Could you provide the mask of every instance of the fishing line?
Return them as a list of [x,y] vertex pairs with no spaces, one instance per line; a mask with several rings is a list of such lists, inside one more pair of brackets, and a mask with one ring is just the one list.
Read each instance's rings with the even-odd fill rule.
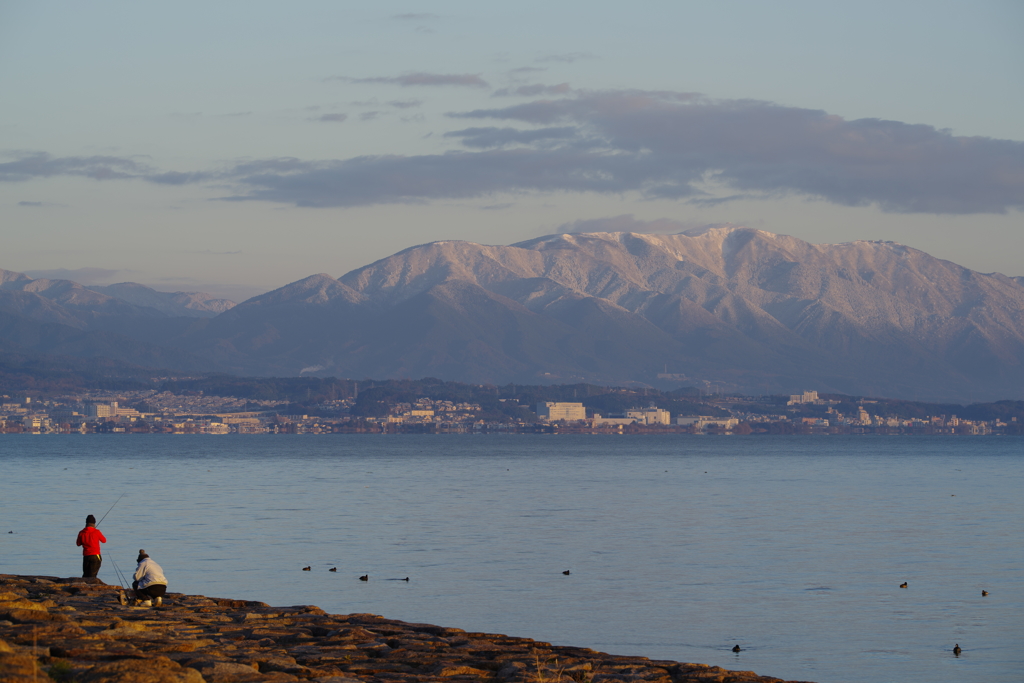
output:
[[[111,555],[111,561],[114,567],[116,576],[123,591],[127,594],[129,590],[126,577],[121,571]],[[126,490],[111,506],[96,524],[95,526],[98,527],[110,512],[127,493]],[[134,589],[132,593],[134,597]]]
[[[138,599],[138,593],[134,588],[130,589],[128,587],[129,583],[125,574],[120,570],[112,556],[111,557],[111,562],[114,567],[116,576],[123,591],[126,595],[130,592],[133,599]],[[127,493],[127,491],[125,491],[106,512],[96,524],[97,527],[110,512]]]
[[115,502],[101,518],[96,524],[97,528],[113,508],[126,494],[127,492],[126,490]]
[[[119,583],[127,596],[129,590],[126,576],[121,571],[111,556],[111,561],[118,577]],[[131,598],[138,598],[133,588],[131,592]]]

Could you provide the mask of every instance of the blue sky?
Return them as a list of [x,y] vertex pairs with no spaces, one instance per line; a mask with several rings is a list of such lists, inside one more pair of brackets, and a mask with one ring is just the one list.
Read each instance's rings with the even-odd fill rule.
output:
[[1024,276],[1024,116],[1024,2],[679,2],[611,3],[347,2],[90,3],[0,0],[0,214],[5,244],[0,268],[100,284],[130,280],[169,290],[206,290],[238,300],[320,271],[336,276],[415,244],[448,238],[503,245],[563,230],[623,229],[671,232],[714,222],[747,225],[816,242],[891,239],[982,271]]

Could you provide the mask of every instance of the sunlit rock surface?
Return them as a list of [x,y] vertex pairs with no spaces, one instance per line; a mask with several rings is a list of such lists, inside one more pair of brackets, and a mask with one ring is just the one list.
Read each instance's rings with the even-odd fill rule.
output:
[[93,579],[0,575],[0,683],[36,683],[40,680],[131,683],[223,683],[313,681],[317,683],[447,681],[483,681],[524,683],[648,681],[662,683],[699,682],[777,682],[781,679],[703,665],[606,654],[585,648],[560,646],[497,634],[472,633],[456,628],[401,622],[369,614],[331,615],[314,606],[270,607],[266,603],[170,593],[159,608],[120,606],[117,588]]

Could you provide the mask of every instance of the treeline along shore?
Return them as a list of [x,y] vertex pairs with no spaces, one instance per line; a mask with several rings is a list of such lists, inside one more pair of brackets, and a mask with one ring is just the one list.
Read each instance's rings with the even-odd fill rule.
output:
[[580,647],[562,646],[506,635],[467,632],[458,628],[402,622],[370,614],[331,615],[314,606],[273,607],[261,602],[168,593],[161,607],[134,607],[120,604],[118,586],[106,586],[101,580],[44,576],[0,575],[0,683],[37,683],[46,679],[62,683],[285,683],[296,681],[323,683],[416,683],[428,681],[518,683],[565,683],[642,681],[652,683],[781,683],[781,679],[712,666],[607,654]]

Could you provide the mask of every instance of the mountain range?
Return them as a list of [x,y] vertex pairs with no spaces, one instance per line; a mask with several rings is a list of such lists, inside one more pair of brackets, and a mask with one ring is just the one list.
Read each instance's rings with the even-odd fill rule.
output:
[[136,283],[123,283],[106,286],[85,286],[68,280],[52,279],[34,279],[24,274],[0,269],[0,353],[16,354],[20,357],[56,356],[76,358],[104,358],[145,367],[197,370],[213,369],[211,363],[166,343],[167,339],[179,336],[197,319],[214,316],[234,306],[234,302],[195,292],[160,292]]
[[709,227],[673,235],[629,233],[556,234],[504,247],[447,240],[413,247],[337,278],[319,273],[238,304],[191,293],[166,294],[132,283],[88,288],[69,281],[33,280],[19,273],[0,271],[0,350],[89,357],[108,356],[144,366],[257,375],[314,375],[362,378],[434,377],[473,383],[593,383],[660,386],[696,385],[749,393],[795,393],[803,390],[935,400],[981,400],[1024,397],[1024,279],[976,272],[895,242],[814,243],[744,227]]

